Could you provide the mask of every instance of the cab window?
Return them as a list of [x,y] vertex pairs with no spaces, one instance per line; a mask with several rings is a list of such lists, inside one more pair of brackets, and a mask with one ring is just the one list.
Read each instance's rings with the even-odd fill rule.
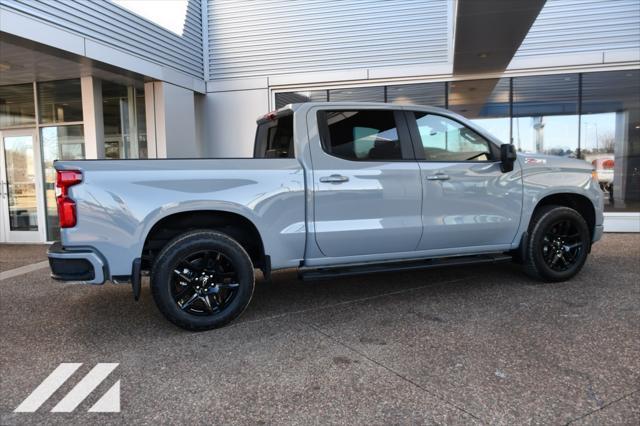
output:
[[473,161],[494,161],[490,142],[473,130],[456,121],[440,115],[416,112],[415,116],[419,134],[426,161],[446,161],[450,162]]
[[293,115],[289,114],[278,118],[274,120],[270,120],[259,124],[256,135],[254,158],[294,158],[293,129]]
[[402,151],[394,110],[361,110],[359,111],[321,111],[318,122],[321,129],[323,149],[330,155],[352,161],[387,161],[402,160]]

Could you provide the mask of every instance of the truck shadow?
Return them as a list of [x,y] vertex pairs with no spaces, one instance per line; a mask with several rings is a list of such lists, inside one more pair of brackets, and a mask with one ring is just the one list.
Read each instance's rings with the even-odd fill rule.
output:
[[[498,292],[517,286],[538,285],[523,274],[517,264],[504,263],[497,265],[477,265],[460,268],[449,268],[404,272],[389,272],[315,281],[299,281],[295,270],[290,270],[274,273],[271,281],[265,281],[260,275],[257,279],[255,291],[251,303],[245,312],[233,325],[266,320],[345,305],[380,297],[399,295],[411,291],[427,292],[427,297],[442,297],[454,292],[462,293],[483,291],[496,287]],[[161,337],[189,335],[193,333],[181,329],[166,321],[156,307],[150,291],[148,279],[144,279],[140,302],[134,302],[130,286],[107,284],[101,288],[88,288],[72,305],[74,330],[90,341],[94,339],[135,339],[152,340]],[[226,328],[196,334],[218,333]],[[394,303],[392,298],[388,303]]]

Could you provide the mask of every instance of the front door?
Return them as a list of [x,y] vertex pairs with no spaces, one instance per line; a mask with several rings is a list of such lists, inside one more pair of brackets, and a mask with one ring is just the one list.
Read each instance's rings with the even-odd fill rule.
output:
[[470,252],[497,249],[511,244],[519,227],[522,205],[522,185],[518,162],[512,172],[502,173],[499,158],[499,148],[477,132],[454,119],[436,114],[417,112],[408,114],[408,121],[414,137],[417,141],[416,148],[424,186],[423,199],[423,214],[424,232],[418,250],[442,250],[453,249],[461,253],[464,248]]
[[40,152],[34,129],[0,131],[0,242],[44,242],[46,238],[44,222],[44,203],[42,189],[42,167],[40,159]]
[[342,257],[407,252],[415,250],[422,231],[421,213],[421,190],[420,171],[414,157],[402,111],[353,108],[310,112],[311,128],[315,128],[316,120],[320,131],[320,142],[314,137],[310,147],[313,165],[314,217],[316,243],[325,257]]

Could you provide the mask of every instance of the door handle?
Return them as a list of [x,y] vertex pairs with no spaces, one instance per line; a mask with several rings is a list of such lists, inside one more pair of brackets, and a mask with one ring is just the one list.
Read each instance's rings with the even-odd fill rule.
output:
[[320,177],[320,182],[327,183],[341,183],[346,182],[350,179],[346,176],[335,174],[333,174],[329,176]]
[[436,173],[438,174],[426,176],[426,179],[431,181],[440,180],[448,180],[450,179],[449,175],[442,173]]

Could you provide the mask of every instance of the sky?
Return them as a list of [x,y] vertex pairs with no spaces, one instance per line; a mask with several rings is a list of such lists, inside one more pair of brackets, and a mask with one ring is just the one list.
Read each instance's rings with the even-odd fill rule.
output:
[[188,0],[111,0],[115,3],[124,8],[141,16],[178,35],[182,35],[187,8]]

